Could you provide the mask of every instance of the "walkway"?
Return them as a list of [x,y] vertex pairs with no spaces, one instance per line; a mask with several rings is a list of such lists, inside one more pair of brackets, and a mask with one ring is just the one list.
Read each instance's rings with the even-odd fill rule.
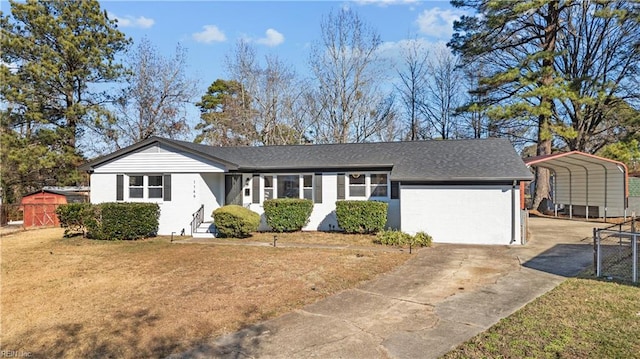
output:
[[483,246],[437,245],[430,249],[422,250],[409,262],[354,289],[347,290],[301,309],[222,337],[173,358],[310,358],[437,358],[462,342],[483,331],[562,282],[566,277],[575,275],[591,264],[592,252],[590,237],[594,223],[542,218],[530,218],[530,227],[533,234],[527,246]]

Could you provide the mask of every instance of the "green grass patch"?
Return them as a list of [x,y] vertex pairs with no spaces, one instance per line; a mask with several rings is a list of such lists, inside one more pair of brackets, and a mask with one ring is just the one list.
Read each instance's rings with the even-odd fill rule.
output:
[[640,291],[640,287],[632,285],[588,279],[569,279],[553,290],[537,299],[512,315],[448,353],[444,358],[640,358]]

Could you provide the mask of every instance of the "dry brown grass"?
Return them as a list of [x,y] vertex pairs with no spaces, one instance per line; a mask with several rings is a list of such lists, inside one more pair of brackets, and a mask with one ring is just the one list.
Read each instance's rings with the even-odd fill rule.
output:
[[[252,242],[273,243],[275,235],[277,238],[277,244],[283,244],[318,245],[323,245],[343,247],[349,246],[366,247],[374,247],[373,241],[376,235],[354,234],[347,234],[327,232],[309,231],[303,231],[301,232],[284,233],[262,232],[253,233],[250,237],[241,239],[235,238],[225,238],[206,240],[211,242],[242,243]],[[378,249],[385,250],[394,250],[394,248],[386,248],[382,246],[375,245]],[[175,237],[177,240],[181,237]]]
[[289,311],[355,285],[393,268],[409,258],[406,254],[364,251],[236,246],[171,244],[167,238],[130,242],[89,241],[78,238],[62,239],[62,229],[44,229],[13,234],[0,239],[1,249],[1,336],[0,349],[28,352],[37,357],[157,357],[181,351],[204,340]]

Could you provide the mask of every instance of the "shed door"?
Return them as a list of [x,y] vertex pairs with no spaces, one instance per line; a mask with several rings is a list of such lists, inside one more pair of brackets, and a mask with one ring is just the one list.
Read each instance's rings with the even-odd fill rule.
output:
[[243,205],[242,196],[242,175],[225,175],[225,205]]
[[520,238],[519,196],[517,192],[513,195],[511,185],[468,185],[446,186],[412,185],[414,186],[401,186],[401,196],[400,200],[401,212],[401,227],[402,231],[413,234],[419,231],[424,231],[432,236],[435,242],[477,244],[510,244],[512,233],[512,214],[516,214],[515,220],[516,238]]

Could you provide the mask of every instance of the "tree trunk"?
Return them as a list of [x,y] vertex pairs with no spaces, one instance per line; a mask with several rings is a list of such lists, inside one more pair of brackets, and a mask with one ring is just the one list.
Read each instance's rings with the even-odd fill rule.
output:
[[[544,41],[541,45],[543,51],[546,53],[542,60],[541,77],[540,83],[545,88],[553,86],[554,76],[554,53],[556,49],[556,44],[557,34],[559,27],[559,10],[557,1],[553,1],[548,4],[548,11],[545,17],[545,36]],[[540,113],[538,117],[538,129],[537,156],[551,154],[552,135],[550,125],[550,113],[553,106],[553,99],[549,96],[545,94],[540,97]],[[549,170],[539,167],[536,169],[535,182],[536,183],[533,204],[533,208],[542,211],[546,208],[539,208],[544,199],[550,199],[550,189]]]
[[[535,180],[535,191],[532,208],[542,212],[547,208],[539,208],[544,199],[549,199],[551,190],[550,185],[550,177],[549,170],[545,168],[540,167],[536,167]],[[551,153],[551,139],[547,140],[543,140],[541,143],[539,140],[537,147],[537,155],[546,155]]]

